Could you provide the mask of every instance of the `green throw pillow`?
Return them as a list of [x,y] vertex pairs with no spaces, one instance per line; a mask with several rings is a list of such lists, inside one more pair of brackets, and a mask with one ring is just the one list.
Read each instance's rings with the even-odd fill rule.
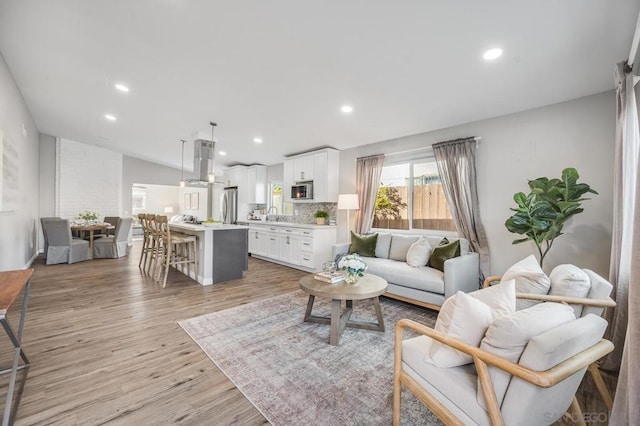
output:
[[446,238],[443,238],[439,244],[439,245],[435,247],[431,255],[429,262],[429,266],[444,272],[444,262],[448,259],[460,256],[460,244],[459,240],[451,242]]
[[369,235],[360,235],[355,233],[351,230],[351,243],[349,249],[349,253],[356,253],[361,256],[370,257],[375,257],[375,252],[377,241],[378,234],[376,233]]

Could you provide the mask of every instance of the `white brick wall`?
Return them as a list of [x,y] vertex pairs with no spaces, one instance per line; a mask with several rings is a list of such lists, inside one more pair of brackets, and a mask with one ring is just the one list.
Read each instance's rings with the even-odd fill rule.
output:
[[64,139],[59,139],[56,154],[56,175],[57,183],[56,214],[64,218],[74,218],[81,212],[87,210],[98,213],[101,219],[105,216],[121,216],[122,166],[123,158],[121,154],[104,149]]

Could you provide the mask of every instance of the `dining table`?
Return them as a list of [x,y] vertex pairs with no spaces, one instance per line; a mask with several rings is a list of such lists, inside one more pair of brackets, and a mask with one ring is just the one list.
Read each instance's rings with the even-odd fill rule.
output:
[[108,233],[109,230],[112,230],[116,227],[111,224],[107,223],[95,223],[93,224],[71,224],[70,227],[71,231],[79,232],[81,236],[88,231],[89,237],[90,250],[93,255],[94,235],[95,231],[105,231]]

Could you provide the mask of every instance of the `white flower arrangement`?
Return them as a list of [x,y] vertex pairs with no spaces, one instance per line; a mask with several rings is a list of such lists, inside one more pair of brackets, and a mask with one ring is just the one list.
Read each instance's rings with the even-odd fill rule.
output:
[[346,271],[350,274],[354,274],[361,277],[364,275],[364,271],[366,270],[368,266],[362,259],[358,254],[350,254],[343,257],[339,260],[338,267]]
[[82,219],[88,222],[97,221],[98,219],[98,214],[90,211],[85,211],[83,212],[78,214],[77,219]]

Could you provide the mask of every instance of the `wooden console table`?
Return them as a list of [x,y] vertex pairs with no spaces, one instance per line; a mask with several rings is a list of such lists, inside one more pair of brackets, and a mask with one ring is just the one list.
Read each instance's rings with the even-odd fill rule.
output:
[[[21,346],[21,342],[27,307],[30,284],[30,280],[33,273],[33,269],[27,269],[23,270],[9,271],[0,272],[0,322],[15,349],[11,368],[0,371],[0,374],[10,373],[10,378],[5,405],[2,421],[2,426],[6,426],[13,423],[13,418],[17,409],[29,366],[29,362]],[[17,335],[13,330],[8,320],[7,315],[8,310],[21,292],[23,292],[23,297],[22,306]],[[16,399],[16,404],[12,414],[12,404],[13,396],[17,374],[18,370],[25,370],[24,378]],[[19,365],[20,359],[23,361],[23,365]]]

